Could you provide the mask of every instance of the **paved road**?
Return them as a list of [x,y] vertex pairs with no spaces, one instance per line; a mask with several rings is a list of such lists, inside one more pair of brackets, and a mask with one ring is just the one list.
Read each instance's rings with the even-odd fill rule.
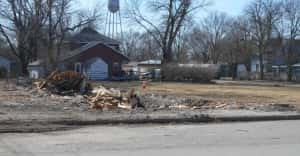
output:
[[296,156],[300,156],[300,121],[278,121],[276,122],[236,123],[197,125],[165,125],[115,126],[88,127],[69,131],[26,134],[0,134],[0,156],[98,156],[102,155],[107,156],[113,155],[117,156],[121,155],[136,156],[151,156],[155,155],[172,156],[193,155],[216,156]]

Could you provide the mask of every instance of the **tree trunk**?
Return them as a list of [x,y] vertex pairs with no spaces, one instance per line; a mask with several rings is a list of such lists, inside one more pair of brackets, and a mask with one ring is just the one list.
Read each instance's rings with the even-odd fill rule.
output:
[[288,57],[287,55],[288,60],[287,65],[288,63],[287,70],[288,81],[292,81],[293,74],[293,70],[292,67],[293,69],[292,65],[293,63],[291,62],[293,62],[292,58],[293,60],[292,55],[292,40],[291,38],[288,49],[288,55],[287,53]]
[[237,79],[237,72],[238,64],[237,63],[233,63],[231,66],[232,70],[231,68],[232,72],[232,79],[235,80]]
[[29,59],[28,61],[26,54],[26,50],[25,50],[26,48],[20,45],[19,44],[17,48],[18,50],[19,55],[18,57],[20,62],[21,68],[20,74],[23,76],[28,74],[27,65],[28,67],[28,63]]
[[250,80],[251,80],[251,63],[252,62],[248,63],[245,64],[247,72],[247,79]]
[[264,66],[263,53],[260,47],[259,59],[260,71],[260,80],[264,80]]
[[172,51],[169,49],[165,50],[163,52],[163,64],[167,64],[172,62],[173,60],[172,55]]
[[20,73],[23,77],[23,75],[27,75],[28,74],[27,65],[28,67],[28,62],[24,53],[24,51],[19,51],[20,55],[19,53],[19,58],[21,67],[21,71],[20,72],[22,73]]
[[293,69],[292,64],[289,63],[288,66],[287,73],[288,77],[288,81],[292,81],[293,75]]
[[21,75],[27,75],[28,73],[27,66],[28,64],[23,62],[22,60],[21,65]]

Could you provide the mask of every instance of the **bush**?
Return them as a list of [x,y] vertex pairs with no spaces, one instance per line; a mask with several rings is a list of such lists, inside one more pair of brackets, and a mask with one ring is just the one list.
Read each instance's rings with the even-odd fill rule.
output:
[[189,66],[173,64],[167,64],[169,65],[165,65],[162,70],[163,80],[168,81],[190,82],[202,82],[207,83],[214,79],[218,76],[218,68],[217,68],[214,66],[196,66],[198,67],[193,66]]
[[7,74],[7,69],[4,67],[0,67],[0,78],[6,78]]

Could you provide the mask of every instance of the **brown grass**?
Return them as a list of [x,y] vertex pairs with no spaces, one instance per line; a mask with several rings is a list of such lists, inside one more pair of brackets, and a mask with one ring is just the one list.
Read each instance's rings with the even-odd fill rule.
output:
[[185,94],[190,95],[201,96],[211,98],[216,98],[226,100],[248,100],[253,101],[258,100],[262,100],[270,102],[286,104],[300,104],[300,88],[292,87],[273,87],[251,86],[243,86],[221,85],[197,84],[175,83],[153,83],[149,88],[149,90],[154,91],[168,92],[171,94]]
[[300,106],[300,88],[294,87],[284,87],[262,86],[253,86],[231,85],[223,85],[207,84],[203,84],[181,83],[151,82],[145,90],[141,88],[140,82],[105,82],[101,83],[109,87],[133,88],[137,88],[141,92],[156,92],[164,94],[168,94],[182,96],[194,96],[201,97],[209,99],[225,101],[250,102],[268,103],[291,104],[296,104]]

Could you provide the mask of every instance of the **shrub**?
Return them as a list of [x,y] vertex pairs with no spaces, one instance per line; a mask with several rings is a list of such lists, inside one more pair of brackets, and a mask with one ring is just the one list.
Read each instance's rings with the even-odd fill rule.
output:
[[0,78],[6,78],[7,74],[7,69],[4,67],[0,67]]
[[193,66],[183,65],[171,64],[167,64],[169,65],[165,65],[162,70],[163,80],[168,81],[190,82],[202,82],[207,83],[218,76],[218,68],[217,68],[214,66]]

